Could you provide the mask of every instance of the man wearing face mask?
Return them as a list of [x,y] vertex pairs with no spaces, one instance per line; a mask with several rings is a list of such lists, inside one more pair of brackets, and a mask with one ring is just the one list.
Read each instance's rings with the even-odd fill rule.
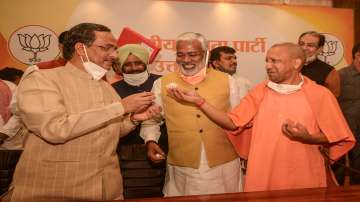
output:
[[159,108],[151,105],[155,96],[147,92],[137,94],[120,99],[114,90],[103,78],[106,72],[112,65],[117,56],[116,40],[108,27],[102,25],[90,23],[82,23],[70,29],[65,43],[63,52],[64,58],[68,61],[65,66],[39,71],[34,71],[22,80],[18,88],[18,105],[20,117],[30,132],[27,137],[22,155],[17,165],[12,184],[6,197],[11,197],[11,201],[56,201],[107,200],[122,199],[122,180],[116,150],[119,138],[127,134],[135,127],[138,122],[149,118],[159,113]]
[[[136,44],[128,44],[118,48],[118,57],[120,69],[123,76],[123,80],[117,82],[112,85],[120,96],[122,98],[141,92],[150,92],[153,86],[154,81],[161,76],[149,73],[147,68],[149,57],[149,53],[143,46]],[[142,176],[145,168],[150,171],[148,172],[165,173],[165,163],[154,165],[147,160],[146,152],[146,148],[144,144],[144,140],[140,137],[140,125],[128,135],[122,138],[121,139],[118,147],[121,169],[133,169],[128,166],[130,166],[131,162],[135,162],[139,163],[140,161],[145,165],[143,169],[139,171],[139,176]],[[136,192],[136,189],[139,189],[136,194],[136,198],[140,198],[152,196],[162,196],[161,191],[154,191],[154,187],[147,187],[143,185],[150,182],[148,181],[159,181],[163,182],[163,175],[147,176],[145,177],[151,177],[151,179],[145,178],[136,178],[138,184],[142,184],[142,188],[130,186],[131,192]],[[167,137],[165,124],[162,124],[160,128],[161,134],[159,141],[159,143],[163,148],[167,149]],[[135,180],[133,176],[123,176],[125,189],[124,196],[126,198],[135,198],[131,194],[127,192],[127,181]],[[139,160],[139,155],[144,157]],[[132,155],[125,156],[125,155],[130,154]],[[158,187],[161,189],[162,185]]]
[[317,83],[317,84],[327,87],[337,98],[340,94],[340,77],[338,73],[335,68],[328,64],[318,59],[317,56],[323,51],[323,47],[325,44],[325,37],[324,35],[314,31],[309,31],[301,34],[298,39],[298,43],[304,51],[306,56],[306,60],[304,65],[301,71],[301,73]]
[[[240,160],[233,147],[222,129],[216,125],[209,119],[195,106],[189,105],[183,102],[179,102],[168,96],[167,90],[175,87],[192,91],[195,91],[211,100],[210,102],[222,109],[229,110],[238,103],[239,97],[236,82],[231,76],[221,72],[206,68],[207,40],[199,33],[188,32],[178,36],[176,44],[176,62],[178,66],[178,71],[166,75],[155,81],[154,86],[152,90],[156,97],[156,103],[162,107],[163,111],[162,115],[165,119],[167,125],[168,135],[169,151],[167,157],[167,173],[163,192],[165,196],[193,195],[237,192],[242,191],[242,173],[240,167]],[[149,158],[155,162],[161,161],[165,159],[165,154],[161,148],[157,143],[160,133],[159,132],[159,120],[150,120],[143,123],[141,136],[143,137],[147,145]],[[196,103],[200,106],[204,103]]]

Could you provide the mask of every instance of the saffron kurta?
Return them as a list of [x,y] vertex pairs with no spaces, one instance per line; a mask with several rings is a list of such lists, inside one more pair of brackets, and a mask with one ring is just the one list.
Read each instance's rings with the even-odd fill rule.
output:
[[47,70],[34,71],[22,81],[18,89],[18,106],[20,115],[27,128],[32,132],[25,141],[24,150],[16,168],[13,180],[13,190],[12,201],[37,201],[98,200],[109,200],[122,198],[122,183],[116,149],[120,135],[125,135],[134,127],[128,119],[123,117],[124,111],[118,95],[110,85],[102,80],[93,80],[89,74],[75,67],[70,62],[65,66]]
[[[290,94],[280,94],[267,87],[265,82],[259,85],[252,90],[229,115],[235,124],[241,127],[250,122],[254,123],[253,124],[250,142],[238,144],[243,137],[239,136],[230,138],[235,145],[240,146],[250,146],[248,157],[248,164],[246,177],[244,191],[259,191],[301,188],[322,187],[326,187],[326,171],[324,159],[318,149],[319,145],[309,145],[288,139],[281,131],[281,126],[287,118],[302,124],[306,127],[310,134],[314,134],[322,131],[326,136],[330,143],[330,157],[336,160],[347,152],[354,146],[355,140],[345,121],[334,96],[325,88],[316,84],[308,78],[304,77],[304,83],[300,91]],[[245,148],[237,148],[241,155]]]

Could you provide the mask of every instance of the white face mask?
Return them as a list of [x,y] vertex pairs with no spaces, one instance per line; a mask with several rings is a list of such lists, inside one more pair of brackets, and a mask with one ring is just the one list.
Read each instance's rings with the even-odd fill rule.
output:
[[127,74],[123,73],[124,81],[130,85],[135,86],[139,86],[145,82],[148,79],[149,75],[148,71],[146,70],[140,73],[131,74]]
[[94,63],[89,60],[85,46],[83,46],[84,48],[85,53],[87,61],[85,63],[84,60],[83,61],[82,57],[80,57],[83,63],[84,67],[86,71],[87,72],[92,76],[94,80],[99,80],[104,77],[107,71],[106,69]]
[[281,94],[290,94],[295,92],[301,89],[302,84],[303,86],[304,81],[302,76],[300,73],[301,81],[299,84],[295,85],[284,84],[280,84],[270,81],[267,84],[268,87],[277,92]]

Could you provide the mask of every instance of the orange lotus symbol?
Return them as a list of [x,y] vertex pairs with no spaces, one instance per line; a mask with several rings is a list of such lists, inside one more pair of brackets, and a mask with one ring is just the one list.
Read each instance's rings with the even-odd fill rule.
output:
[[335,55],[335,53],[337,49],[337,45],[338,41],[326,41],[323,47],[323,51],[319,54],[322,55],[324,58],[324,62],[327,62],[327,57],[334,55]]
[[37,58],[37,54],[40,52],[47,51],[50,44],[50,39],[51,35],[49,34],[50,35],[39,34],[41,35],[34,34],[31,36],[28,34],[17,34],[21,47],[22,45],[22,50],[23,50],[34,53],[32,58],[29,58],[29,62],[39,62],[42,60],[39,58]]

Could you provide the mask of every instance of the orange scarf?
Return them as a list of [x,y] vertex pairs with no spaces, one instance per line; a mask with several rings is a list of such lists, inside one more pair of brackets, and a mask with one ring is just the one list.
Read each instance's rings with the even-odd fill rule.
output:
[[180,75],[183,80],[187,83],[192,84],[190,85],[195,85],[199,83],[205,79],[206,75],[206,67],[205,67],[203,68],[199,71],[199,72],[194,75],[190,76],[186,76],[181,73],[181,72],[180,70]]

